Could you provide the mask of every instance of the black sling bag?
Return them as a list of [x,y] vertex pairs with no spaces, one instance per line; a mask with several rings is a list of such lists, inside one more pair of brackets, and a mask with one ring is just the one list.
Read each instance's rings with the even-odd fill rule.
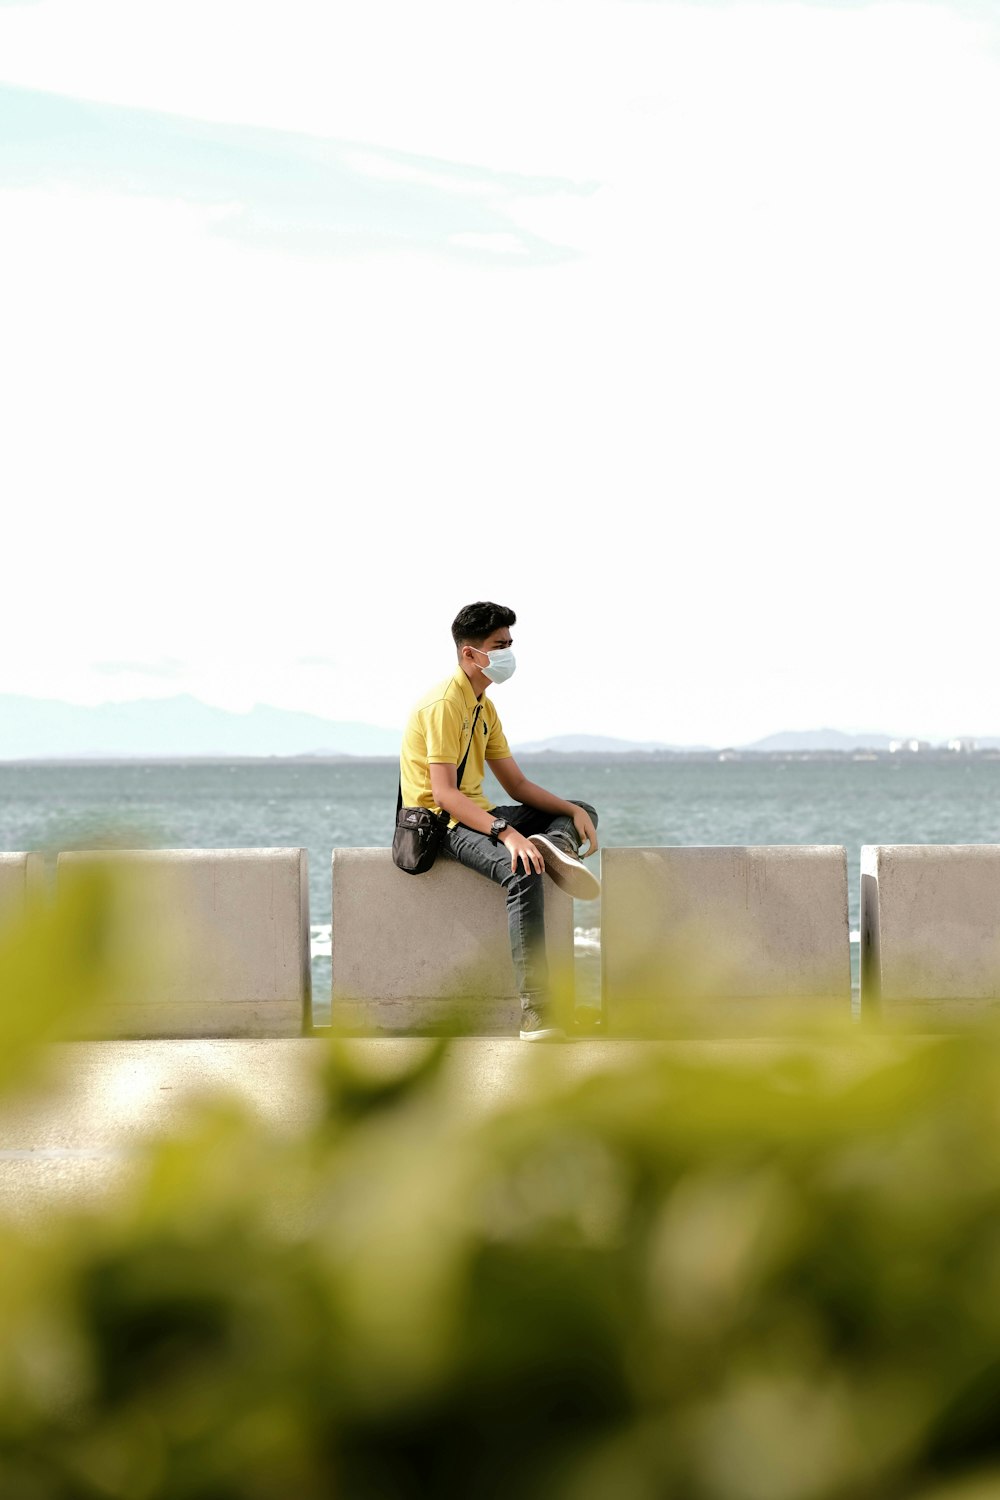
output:
[[[396,866],[405,873],[414,874],[424,873],[431,868],[443,842],[450,821],[448,813],[443,810],[437,813],[428,808],[403,806],[400,778],[397,800],[396,823],[392,845],[392,857]],[[481,707],[480,703],[475,710],[469,744],[457,771],[457,785],[460,790],[465,768],[474,738]]]

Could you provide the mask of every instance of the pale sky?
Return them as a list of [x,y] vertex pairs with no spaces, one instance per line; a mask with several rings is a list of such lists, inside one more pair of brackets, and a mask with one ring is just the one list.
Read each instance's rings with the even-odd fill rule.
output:
[[675,3],[664,0],[79,0],[0,1],[0,480],[4,534],[0,690],[86,703],[188,692],[231,709],[263,702],[392,727],[453,661],[448,625],[461,604],[492,597],[517,609],[515,679],[493,692],[512,740],[575,732],[718,745],[822,725],[929,737],[997,733],[994,522],[1000,498],[1000,6],[981,3]]

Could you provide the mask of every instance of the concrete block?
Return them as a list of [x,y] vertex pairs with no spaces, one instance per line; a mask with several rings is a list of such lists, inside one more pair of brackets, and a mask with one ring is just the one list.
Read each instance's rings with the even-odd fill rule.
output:
[[[446,1029],[481,1035],[517,1033],[519,1009],[510,950],[504,892],[498,885],[447,857],[440,857],[430,871],[414,877],[395,868],[388,848],[354,848],[333,851],[332,1022],[336,1029],[393,1033],[418,1033]],[[546,943],[551,975],[569,1004],[572,998],[573,916],[571,899],[545,880]]]
[[824,1017],[850,1016],[851,990],[846,850],[839,846],[605,848],[602,857],[602,984],[607,1030],[620,1034],[748,1034]]
[[44,888],[44,868],[41,853],[14,853],[0,852],[0,935],[7,925],[23,917],[27,909],[29,898],[37,892],[41,893]]
[[894,845],[861,848],[861,1006],[863,1015],[936,1029],[979,1019],[1000,1009],[1000,845]]
[[115,937],[119,956],[136,969],[135,997],[113,1006],[102,1017],[103,1034],[124,1037],[276,1037],[301,1035],[311,1022],[311,1003],[307,853],[302,848],[71,852],[59,855],[56,880],[60,891],[99,864],[115,873]]

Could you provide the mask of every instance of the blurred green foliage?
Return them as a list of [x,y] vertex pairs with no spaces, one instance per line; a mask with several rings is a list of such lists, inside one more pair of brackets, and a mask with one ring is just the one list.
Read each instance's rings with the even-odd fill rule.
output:
[[[592,1065],[566,1067],[567,1049],[522,1051],[520,1087],[488,1107],[458,1092],[448,1043],[402,1050],[407,1062],[377,1067],[356,1043],[315,1041],[323,1108],[310,1129],[282,1133],[231,1099],[204,1100],[170,1139],[149,1143],[117,1193],[97,1204],[55,1199],[35,1217],[0,1219],[0,1495],[1,1499],[354,1500],[463,1496],[558,1500],[986,1500],[1000,1491],[1000,1055],[992,1034],[933,1040],[856,1036],[778,1045],[602,1046]],[[0,951],[0,1077],[7,1089],[24,1078],[65,1019],[120,994],[125,977],[107,966],[113,900],[99,882],[74,890],[72,906],[37,910]]]

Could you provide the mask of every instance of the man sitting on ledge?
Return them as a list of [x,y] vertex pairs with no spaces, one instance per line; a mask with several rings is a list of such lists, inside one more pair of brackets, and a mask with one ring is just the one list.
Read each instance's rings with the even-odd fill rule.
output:
[[[529,781],[514,760],[486,689],[509,679],[515,669],[511,629],[517,618],[512,610],[487,601],[464,606],[451,626],[459,663],[453,675],[427,693],[410,716],[402,742],[400,778],[404,805],[445,811],[451,817],[444,848],[458,861],[505,888],[511,948],[521,1003],[521,1038],[526,1041],[562,1038],[565,1024],[554,1012],[550,996],[543,921],[543,872],[570,895],[587,901],[600,895],[600,881],[582,864],[581,849],[588,857],[598,849],[595,808],[578,800],[566,800]],[[481,789],[486,761],[513,803],[493,807]],[[460,790],[456,772],[468,748],[469,752]]]

